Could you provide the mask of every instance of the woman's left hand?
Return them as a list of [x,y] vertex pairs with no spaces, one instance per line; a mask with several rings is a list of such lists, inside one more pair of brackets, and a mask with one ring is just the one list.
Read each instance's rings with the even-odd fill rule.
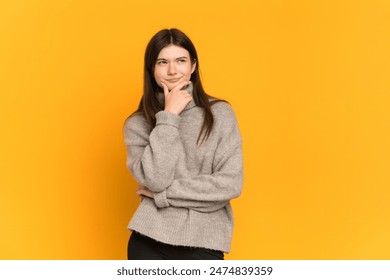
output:
[[136,191],[137,195],[142,196],[144,196],[152,198],[154,197],[152,192],[146,187],[141,185],[139,185]]

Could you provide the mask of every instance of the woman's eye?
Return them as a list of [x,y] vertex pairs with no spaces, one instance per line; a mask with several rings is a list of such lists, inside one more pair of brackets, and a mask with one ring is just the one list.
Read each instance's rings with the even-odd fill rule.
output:
[[159,61],[156,63],[161,65],[162,64],[166,64],[166,61]]
[[180,59],[179,62],[182,63],[186,62],[186,60],[184,59]]

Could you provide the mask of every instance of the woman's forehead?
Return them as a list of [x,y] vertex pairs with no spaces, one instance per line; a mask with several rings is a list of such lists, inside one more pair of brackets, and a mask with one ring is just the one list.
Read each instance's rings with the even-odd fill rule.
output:
[[172,58],[185,57],[189,57],[189,52],[185,49],[179,46],[175,45],[168,45],[161,50],[158,56],[158,58],[165,58],[167,59]]

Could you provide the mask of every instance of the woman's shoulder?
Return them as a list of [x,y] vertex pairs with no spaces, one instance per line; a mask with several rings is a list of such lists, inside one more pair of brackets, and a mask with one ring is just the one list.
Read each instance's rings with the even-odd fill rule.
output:
[[230,103],[224,100],[213,98],[214,99],[210,99],[211,107],[212,112],[215,118],[218,119],[234,118],[235,120],[235,113]]
[[223,100],[221,100],[214,103],[211,107],[215,122],[215,126],[216,130],[215,131],[222,137],[228,137],[231,141],[231,143],[237,143],[241,140],[240,132],[237,120],[236,115],[231,104]]
[[132,114],[125,120],[124,124],[124,128],[127,129],[141,128],[145,128],[149,127],[149,125],[143,112],[136,112]]

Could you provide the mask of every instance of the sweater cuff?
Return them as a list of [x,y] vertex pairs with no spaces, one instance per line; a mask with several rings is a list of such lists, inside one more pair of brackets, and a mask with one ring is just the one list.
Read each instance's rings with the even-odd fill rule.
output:
[[177,115],[173,113],[164,111],[160,111],[155,115],[156,117],[156,126],[162,124],[170,125],[178,128],[180,123],[180,117]]
[[166,195],[166,190],[162,190],[164,191],[158,192],[153,194],[155,203],[158,208],[164,208],[169,206],[169,204]]

